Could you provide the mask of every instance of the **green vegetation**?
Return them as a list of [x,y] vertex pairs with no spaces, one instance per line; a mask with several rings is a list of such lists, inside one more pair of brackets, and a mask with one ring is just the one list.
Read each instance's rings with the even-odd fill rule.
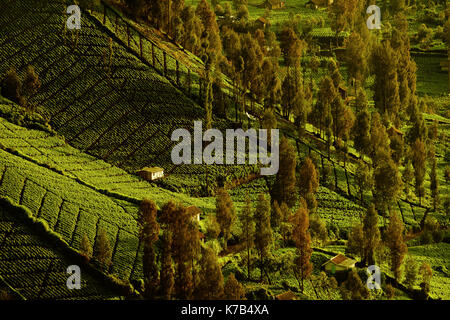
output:
[[[443,4],[426,1],[376,1],[383,13],[381,31],[367,30],[365,1],[341,0],[316,8],[306,0],[160,1],[82,1],[82,29],[74,31],[66,29],[66,0],[19,0],[0,5],[0,245],[0,299],[261,299],[290,296],[299,299],[450,299],[449,264],[450,144],[449,75],[446,64],[450,25]],[[204,121],[203,129],[280,129],[279,170],[275,176],[260,176],[261,163],[236,165],[174,164],[171,158],[173,130],[184,128],[193,134],[195,121]],[[81,265],[88,270],[80,291],[66,290],[67,265]],[[381,268],[381,290],[368,290],[366,266],[375,264]],[[147,167],[162,167],[165,176],[154,181],[139,171]],[[266,140],[271,147],[278,143],[272,133]]]

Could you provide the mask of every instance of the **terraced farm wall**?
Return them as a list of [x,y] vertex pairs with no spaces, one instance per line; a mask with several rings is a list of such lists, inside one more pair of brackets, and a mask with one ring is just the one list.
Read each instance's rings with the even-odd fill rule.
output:
[[141,261],[139,240],[137,235],[138,229],[136,219],[138,207],[133,204],[108,197],[79,184],[68,178],[2,150],[0,150],[0,196],[9,198],[13,203],[22,205],[29,209],[34,218],[45,221],[49,228],[60,235],[65,242],[73,249],[80,250],[81,239],[85,234],[89,239],[90,243],[94,245],[100,228],[106,229],[113,250],[112,265],[109,271],[122,279],[139,279],[141,275]]

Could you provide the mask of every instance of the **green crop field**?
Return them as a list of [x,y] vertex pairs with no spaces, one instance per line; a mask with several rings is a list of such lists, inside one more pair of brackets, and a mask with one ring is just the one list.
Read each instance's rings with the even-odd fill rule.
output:
[[424,262],[430,263],[433,271],[433,276],[431,284],[431,292],[434,297],[446,300],[450,299],[450,275],[449,271],[450,267],[450,245],[447,243],[441,243],[437,244],[410,247],[408,251],[418,263],[419,265]]
[[25,224],[18,211],[23,210],[6,203],[2,197],[0,209],[0,278],[17,293],[23,298],[34,300],[38,299],[85,300],[91,300],[117,297],[118,291],[105,283],[98,276],[86,271],[83,277],[80,290],[69,290],[66,285],[67,277],[66,270],[68,266],[79,263],[72,255],[51,242],[49,238],[42,233],[37,232],[35,227]]
[[[299,300],[335,300],[355,298],[379,300],[421,297],[450,300],[449,212],[450,196],[450,99],[448,93],[448,72],[443,70],[445,25],[444,5],[418,0],[403,9],[408,25],[409,42],[398,37],[395,17],[382,1],[382,31],[372,31],[369,37],[343,15],[344,30],[337,39],[328,7],[314,9],[307,6],[308,0],[285,0],[282,9],[270,10],[261,7],[263,0],[247,0],[249,22],[237,21],[234,6],[231,17],[218,17],[219,29],[206,30],[214,13],[205,9],[167,12],[166,3],[142,1],[143,8],[136,8],[131,0],[80,0],[81,29],[74,31],[67,24],[69,0],[5,0],[0,3],[0,298],[35,300],[174,299],[218,298],[279,299],[278,295],[291,292]],[[193,142],[189,153],[194,160],[195,121],[208,121],[225,136],[229,129],[251,129],[276,128],[291,146],[279,152],[280,167],[277,175],[261,176],[262,163],[227,164],[175,164],[171,152],[180,141],[170,139],[176,129],[187,129]],[[406,252],[420,264],[427,262],[433,271],[429,293],[416,282],[414,290],[404,287],[405,277],[394,280],[389,258],[399,257]],[[382,290],[365,292],[368,264],[379,264],[383,274]],[[345,49],[351,45],[343,39],[358,31],[370,42],[366,57]],[[81,291],[67,288],[67,266],[80,264],[83,274]],[[275,199],[289,203],[292,218],[276,217],[272,205]],[[379,111],[380,125],[355,121],[361,113],[363,102],[371,118]],[[164,176],[153,180],[138,172],[145,167],[163,167]],[[257,33],[255,20],[265,15],[270,21],[269,33]],[[382,82],[376,54],[384,58],[390,81]],[[358,179],[361,161],[367,165],[367,179],[361,195]],[[245,226],[246,195],[250,197],[253,229]],[[224,285],[233,273],[243,292]],[[349,267],[332,259],[339,254],[354,260]],[[329,261],[342,268],[337,275],[322,266]],[[188,41],[201,58],[181,47],[178,41]],[[144,199],[153,200],[157,209],[139,209]],[[188,209],[162,210],[170,200]],[[355,69],[366,79],[360,87],[354,85]],[[215,32],[222,43],[222,52],[214,52]],[[357,272],[353,283],[344,282],[351,268]],[[399,213],[399,225],[391,231],[393,212]],[[408,67],[406,74],[396,65],[386,63],[391,59]],[[365,149],[359,147],[356,139],[363,130]],[[257,151],[269,151],[259,135]],[[111,263],[103,265],[101,253],[111,254]],[[428,31],[428,49],[419,37]],[[205,72],[205,65],[208,57],[212,63],[211,73]],[[184,0],[185,5],[205,4],[198,0]],[[414,169],[409,176],[404,172],[409,161]],[[402,61],[397,54],[409,55],[412,61]],[[303,27],[312,20],[313,28],[306,33]],[[174,286],[163,287],[173,274]],[[362,235],[353,231],[358,224],[363,226]],[[290,193],[296,193],[296,201],[288,202]],[[223,6],[237,1],[214,1]],[[355,94],[360,88],[367,101]],[[263,194],[268,204],[258,201]],[[331,286],[335,275],[338,287]],[[310,63],[317,56],[318,66]],[[422,22],[432,29],[423,30]],[[388,283],[394,286],[392,297]],[[405,271],[404,259],[399,269]],[[202,152],[209,142],[203,141]],[[390,177],[397,174],[402,181]]]
[[[28,129],[18,126],[1,119],[0,124],[0,145],[15,151],[42,166],[54,169],[69,178],[76,179],[84,184],[104,193],[110,192],[113,197],[127,196],[129,200],[136,203],[145,198],[151,198],[161,207],[169,198],[187,205],[195,205],[207,212],[209,208],[202,201],[163,189],[104,161],[82,152],[67,144],[62,138],[43,131]],[[10,108],[3,106],[5,110]]]
[[[195,165],[179,168],[172,164],[170,157],[171,132],[177,128],[193,128],[193,120],[201,120],[203,116],[202,109],[193,101],[172,86],[168,80],[160,75],[120,45],[113,41],[112,50],[113,54],[112,63],[108,76],[104,77],[105,69],[102,57],[108,49],[108,37],[97,29],[94,18],[83,16],[83,27],[79,34],[76,49],[72,50],[64,45],[64,36],[60,29],[65,20],[59,13],[64,7],[64,2],[51,1],[42,8],[35,11],[33,16],[22,24],[23,16],[17,16],[22,9],[28,11],[26,1],[9,8],[11,17],[15,17],[0,38],[5,59],[8,63],[0,63],[0,74],[14,67],[21,74],[29,63],[33,65],[40,76],[42,83],[41,90],[29,100],[38,105],[55,130],[62,134],[71,145],[130,172],[149,166],[163,167],[167,173],[181,176],[173,182],[174,188],[181,183],[182,188],[189,192],[189,179],[183,176],[197,174],[200,181],[205,174],[205,168]],[[211,178],[215,182],[214,172],[227,176],[229,168],[218,167],[210,172]],[[218,121],[216,127],[220,129],[230,127],[228,122]],[[9,37],[9,30],[22,30],[14,37]],[[23,56],[13,48],[27,49],[27,55]],[[45,19],[45,23],[39,23],[30,29],[34,19],[38,20]],[[2,15],[0,22],[9,23],[7,17]],[[44,34],[49,35],[44,43],[40,40]],[[193,192],[198,192],[198,183]]]

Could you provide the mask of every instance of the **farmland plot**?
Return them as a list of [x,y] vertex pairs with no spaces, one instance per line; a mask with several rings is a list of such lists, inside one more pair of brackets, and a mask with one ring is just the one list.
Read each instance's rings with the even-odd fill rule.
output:
[[[0,197],[7,197],[16,203],[25,206],[29,205],[36,218],[44,220],[52,230],[61,235],[62,239],[75,249],[79,251],[81,239],[85,233],[95,244],[95,237],[100,227],[107,230],[112,248],[119,247],[119,256],[115,256],[117,251],[113,252],[113,265],[110,271],[124,278],[140,278],[140,274],[131,274],[135,263],[141,263],[129,258],[129,256],[137,257],[137,226],[136,217],[138,209],[137,205],[121,200],[108,197],[76,182],[69,178],[0,150],[0,172],[2,172],[2,178],[0,186]],[[23,195],[34,193],[37,199],[32,201]],[[36,203],[41,201],[38,210]],[[123,261],[121,257],[127,257]]]
[[61,249],[48,244],[48,239],[37,233],[18,219],[16,213],[2,206],[0,210],[0,277],[10,286],[26,299],[44,299],[69,300],[74,299],[78,300],[87,299],[91,300],[100,299],[107,299],[117,297],[118,293],[113,290],[94,276],[85,270],[82,274],[80,290],[69,290],[66,283],[68,278],[67,267],[74,264],[74,260]]

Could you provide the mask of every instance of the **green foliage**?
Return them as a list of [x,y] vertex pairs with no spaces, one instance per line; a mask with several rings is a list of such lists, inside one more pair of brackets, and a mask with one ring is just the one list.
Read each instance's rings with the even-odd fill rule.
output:
[[229,238],[231,233],[231,229],[236,217],[235,209],[232,201],[226,189],[222,188],[218,192],[216,198],[216,220],[220,226],[220,230],[222,234],[224,242],[224,249],[227,250],[227,242]]
[[279,155],[279,170],[276,176],[276,180],[272,188],[272,193],[271,195],[273,200],[277,200],[279,204],[285,202],[290,208],[294,205],[297,199],[296,186],[295,172],[296,164],[296,159],[293,146],[290,143],[285,137],[282,137],[280,144]]

